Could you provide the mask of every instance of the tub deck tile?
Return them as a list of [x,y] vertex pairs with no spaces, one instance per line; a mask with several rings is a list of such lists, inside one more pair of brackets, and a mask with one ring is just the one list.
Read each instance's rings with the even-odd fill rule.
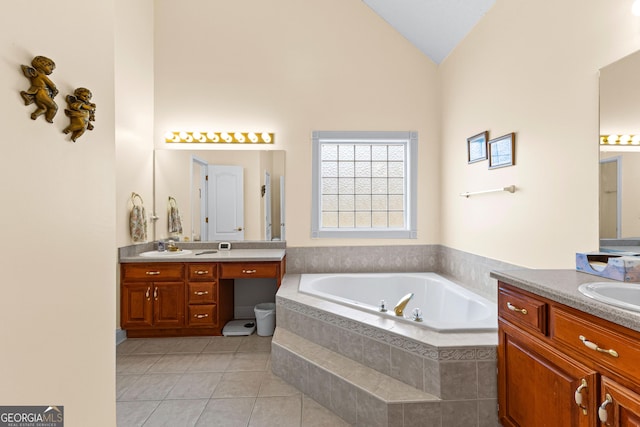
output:
[[351,384],[355,387],[387,403],[401,403],[431,401],[441,401],[438,397],[408,385],[339,354],[335,353],[281,328],[276,328],[271,345],[282,347],[307,362],[318,367]]

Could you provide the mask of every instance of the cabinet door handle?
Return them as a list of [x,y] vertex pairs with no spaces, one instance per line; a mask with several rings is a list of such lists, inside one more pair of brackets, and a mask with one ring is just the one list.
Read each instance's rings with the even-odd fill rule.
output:
[[159,275],[160,273],[160,271],[146,271],[145,274],[148,275]]
[[150,297],[150,293],[151,287],[148,287],[145,293],[145,297],[146,297],[148,301]]
[[208,291],[195,291],[194,294],[198,296],[208,295]]
[[205,270],[196,270],[195,273],[197,275],[204,275],[209,273],[209,271]]
[[583,415],[587,415],[587,408],[581,403],[583,403],[583,399],[582,392],[583,390],[588,388],[588,384],[586,380],[587,379],[582,378],[580,386],[576,389],[574,396],[574,399],[578,407],[582,409]]
[[618,352],[613,349],[605,349],[601,348],[596,344],[586,339],[584,336],[580,335],[579,338],[583,343],[585,346],[595,351],[607,354],[611,356],[616,358],[620,356],[619,355]]
[[252,270],[244,270],[243,268],[242,273],[247,274],[253,274],[257,272],[258,271],[254,269]]
[[605,397],[605,401],[601,404],[598,410],[598,416],[601,422],[607,424],[608,418],[607,406],[612,403],[613,403],[613,399],[609,393],[607,393]]
[[156,288],[158,287],[154,288],[154,299],[157,300],[158,298],[158,288]]
[[208,314],[196,314],[195,313],[194,318],[200,319],[209,317],[208,316]]
[[519,308],[513,305],[509,302],[507,302],[507,308],[512,311],[522,313],[520,314],[527,315],[528,313],[527,309],[523,308]]

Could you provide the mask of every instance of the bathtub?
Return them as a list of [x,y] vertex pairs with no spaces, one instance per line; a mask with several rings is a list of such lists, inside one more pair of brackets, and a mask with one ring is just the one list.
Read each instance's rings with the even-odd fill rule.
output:
[[[496,304],[434,273],[369,273],[347,274],[302,274],[299,283],[299,292],[365,311],[376,312],[383,316],[407,322],[439,332],[452,332],[497,331],[497,309]],[[413,297],[406,306],[403,317],[396,316],[393,310],[397,302],[408,293],[415,293]],[[421,308],[423,322],[412,321],[412,313],[415,308]],[[381,300],[385,300],[388,311],[382,313],[379,309]]]

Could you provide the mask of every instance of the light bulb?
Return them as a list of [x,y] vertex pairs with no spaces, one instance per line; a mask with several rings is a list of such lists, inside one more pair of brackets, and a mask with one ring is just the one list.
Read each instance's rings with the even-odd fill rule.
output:
[[166,132],[165,135],[165,140],[168,141],[172,141],[174,140],[174,136],[173,132]]
[[640,16],[640,0],[635,0],[632,5],[631,11],[634,16]]
[[636,145],[640,144],[640,135],[634,135],[631,140],[631,144]]
[[265,132],[264,131],[261,135],[262,140],[266,143],[270,143],[271,142],[271,138],[269,134]]
[[192,133],[193,139],[196,140],[200,141],[202,136],[201,133],[196,131]]
[[241,143],[245,142],[245,137],[240,132],[236,132],[234,135],[234,137],[236,140],[236,141]]
[[258,138],[256,134],[252,132],[248,134],[249,139],[252,143],[256,143],[258,140]]
[[193,136],[191,134],[187,134],[186,138],[184,138],[186,142],[193,142]]
[[187,133],[183,131],[182,130],[179,134],[180,139],[182,140],[186,140],[187,136]]
[[214,132],[210,131],[209,130],[206,134],[206,138],[210,140],[213,140],[216,136]]
[[609,135],[608,140],[610,145],[611,144],[616,144],[618,140],[618,135]]
[[620,136],[620,144],[627,144],[629,143],[631,138],[630,137],[629,135],[624,135]]

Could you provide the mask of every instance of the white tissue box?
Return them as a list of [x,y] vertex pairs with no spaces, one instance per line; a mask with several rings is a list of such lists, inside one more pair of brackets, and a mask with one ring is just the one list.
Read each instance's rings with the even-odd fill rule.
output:
[[576,270],[586,273],[614,280],[629,282],[640,282],[640,256],[619,255],[611,253],[595,252],[591,253],[576,253]]

